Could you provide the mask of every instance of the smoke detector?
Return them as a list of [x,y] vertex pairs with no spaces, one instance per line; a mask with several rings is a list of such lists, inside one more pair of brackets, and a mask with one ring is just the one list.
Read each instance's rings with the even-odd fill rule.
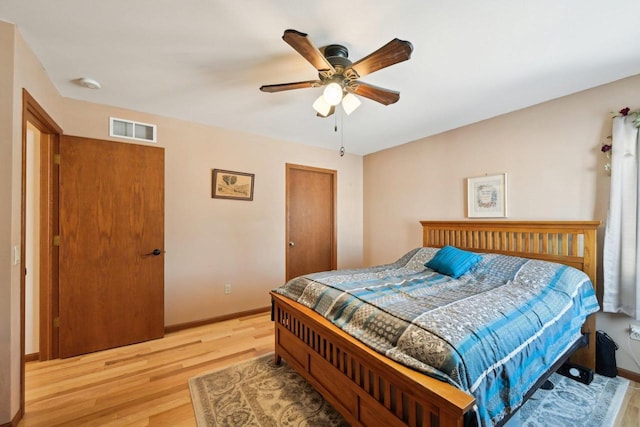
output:
[[80,78],[78,81],[80,85],[86,88],[93,89],[99,89],[101,88],[101,84],[96,80],[91,78],[85,78]]

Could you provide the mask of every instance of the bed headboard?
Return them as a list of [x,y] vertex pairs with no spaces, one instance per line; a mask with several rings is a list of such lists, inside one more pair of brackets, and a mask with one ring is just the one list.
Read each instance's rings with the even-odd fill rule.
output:
[[492,252],[562,263],[580,269],[588,275],[595,287],[596,282],[597,230],[601,221],[467,221],[420,221],[423,228],[423,246],[438,247],[448,245],[479,252]]
[[[561,263],[580,269],[588,275],[595,289],[596,285],[597,251],[597,230],[601,221],[467,221],[420,221],[423,228],[423,247],[441,247],[447,245],[478,252],[491,252],[544,260]],[[595,315],[590,315],[584,323],[582,331],[589,334],[589,345],[575,353],[571,360],[575,363],[595,369],[595,332],[596,328]]]

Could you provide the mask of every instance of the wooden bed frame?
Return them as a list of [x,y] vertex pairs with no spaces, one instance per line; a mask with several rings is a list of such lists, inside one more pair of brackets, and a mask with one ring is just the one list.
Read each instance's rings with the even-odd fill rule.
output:
[[[377,353],[342,331],[314,311],[280,295],[271,292],[275,325],[275,361],[280,364],[282,358],[305,378],[354,426],[463,426],[465,414],[473,407],[475,401],[472,396],[448,384],[401,365]],[[448,245],[479,252],[493,252],[563,263],[584,271],[596,286],[596,231],[600,221],[470,221],[421,221],[423,229],[423,246],[438,247]],[[583,332],[588,334],[589,345],[574,354],[572,362],[595,369],[595,316],[591,315],[583,325]]]

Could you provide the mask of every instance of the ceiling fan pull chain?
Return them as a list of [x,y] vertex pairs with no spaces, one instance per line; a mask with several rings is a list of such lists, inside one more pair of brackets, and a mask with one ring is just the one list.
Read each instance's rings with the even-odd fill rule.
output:
[[[344,124],[343,119],[344,121],[344,116],[342,112],[342,110],[340,110],[340,112],[335,116],[340,115],[340,138],[341,146],[339,152],[340,157],[343,157],[345,153],[344,142],[343,144],[344,136]],[[336,118],[336,124],[337,122],[337,116]]]

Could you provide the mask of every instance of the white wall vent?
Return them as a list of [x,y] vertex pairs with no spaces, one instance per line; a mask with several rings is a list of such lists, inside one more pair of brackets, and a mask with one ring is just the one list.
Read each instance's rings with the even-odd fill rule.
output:
[[109,136],[130,139],[148,142],[156,142],[156,125],[149,124],[122,119],[118,118],[110,117]]

